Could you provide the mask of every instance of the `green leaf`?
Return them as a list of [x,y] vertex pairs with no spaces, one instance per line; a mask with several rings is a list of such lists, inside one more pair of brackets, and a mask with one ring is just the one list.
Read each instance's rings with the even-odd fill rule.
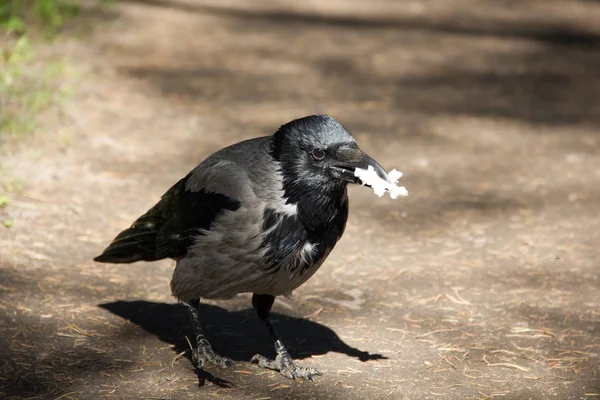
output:
[[8,196],[4,195],[0,195],[0,207],[4,207],[8,205],[10,201],[10,198]]
[[26,25],[24,21],[20,18],[12,15],[4,25],[6,30],[10,32],[20,33],[24,33],[26,30]]
[[31,58],[31,47],[29,41],[26,36],[21,36],[15,43],[12,49],[9,54],[8,61],[11,64],[27,61]]
[[14,224],[14,220],[12,219],[7,219],[3,221],[4,226],[7,228],[11,228]]

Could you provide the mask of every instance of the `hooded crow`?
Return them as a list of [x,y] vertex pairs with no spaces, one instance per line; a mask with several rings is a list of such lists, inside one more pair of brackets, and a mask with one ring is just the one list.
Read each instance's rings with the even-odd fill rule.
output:
[[222,367],[233,367],[232,360],[216,354],[202,331],[198,307],[201,299],[227,299],[244,292],[253,293],[252,304],[260,319],[264,321],[273,340],[277,356],[273,361],[257,354],[251,359],[261,367],[276,370],[287,378],[313,380],[314,375],[322,375],[317,369],[297,366],[284,346],[270,320],[269,314],[276,296],[288,294],[308,280],[320,267],[344,232],[348,214],[347,184],[361,182],[354,174],[356,168],[367,169],[370,165],[381,178],[390,181],[384,169],[359,148],[353,136],[336,120],[326,115],[315,115],[294,120],[280,127],[273,135],[243,141],[225,148],[211,155],[167,191],[158,203],[117,236],[95,261],[107,263],[128,263],[169,258],[177,260],[170,287],[173,295],[188,308],[196,339],[195,358],[200,369],[207,362]]

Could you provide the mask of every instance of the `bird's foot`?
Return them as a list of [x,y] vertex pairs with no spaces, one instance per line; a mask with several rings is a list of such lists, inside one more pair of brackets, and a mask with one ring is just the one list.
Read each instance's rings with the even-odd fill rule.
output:
[[215,365],[221,368],[231,368],[235,366],[235,363],[229,358],[220,356],[215,352],[210,344],[206,341],[201,341],[198,347],[197,351],[193,351],[193,358],[199,369],[203,369],[204,366],[208,363]]
[[259,368],[260,367],[279,371],[281,375],[282,375],[289,379],[301,378],[310,381],[314,381],[314,376],[319,376],[323,374],[320,371],[314,368],[298,366],[296,365],[287,351],[278,340],[275,345],[277,352],[277,356],[275,360],[271,360],[259,354],[254,355],[251,360],[251,362],[258,363]]

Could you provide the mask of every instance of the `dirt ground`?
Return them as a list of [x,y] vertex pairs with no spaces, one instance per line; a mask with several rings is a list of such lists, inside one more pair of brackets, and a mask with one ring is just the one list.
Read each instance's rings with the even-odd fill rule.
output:
[[[51,48],[67,56],[70,78],[78,87],[61,120],[25,144],[12,146],[0,156],[2,180],[21,182],[23,188],[1,213],[16,222],[11,229],[0,228],[0,397],[7,399],[416,399],[592,399],[600,397],[600,2],[589,0],[305,1],[206,1],[126,0],[101,11],[84,13],[83,24],[96,27],[83,39],[67,35]],[[365,150],[387,167],[402,170],[409,197],[397,200],[379,199],[368,188],[350,188],[351,214],[346,234],[320,271],[291,297],[276,301],[276,323],[294,358],[324,371],[316,383],[291,381],[247,363],[254,353],[273,354],[268,334],[250,307],[248,295],[203,306],[207,334],[217,351],[238,362],[234,371],[211,368],[198,377],[192,367],[185,335],[191,336],[186,314],[168,292],[173,261],[106,266],[91,261],[117,233],[154,203],[167,188],[213,151],[241,139],[272,133],[282,122],[313,113],[328,113],[344,123]]]

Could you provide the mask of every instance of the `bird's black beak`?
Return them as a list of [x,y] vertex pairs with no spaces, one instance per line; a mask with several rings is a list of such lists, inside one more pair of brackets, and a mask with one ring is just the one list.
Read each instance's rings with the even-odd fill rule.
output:
[[335,159],[331,164],[330,168],[335,177],[345,180],[350,183],[363,183],[354,175],[357,168],[366,170],[370,167],[372,167],[380,178],[390,183],[391,182],[384,168],[376,161],[368,155],[358,148],[344,147],[339,147],[335,154]]

